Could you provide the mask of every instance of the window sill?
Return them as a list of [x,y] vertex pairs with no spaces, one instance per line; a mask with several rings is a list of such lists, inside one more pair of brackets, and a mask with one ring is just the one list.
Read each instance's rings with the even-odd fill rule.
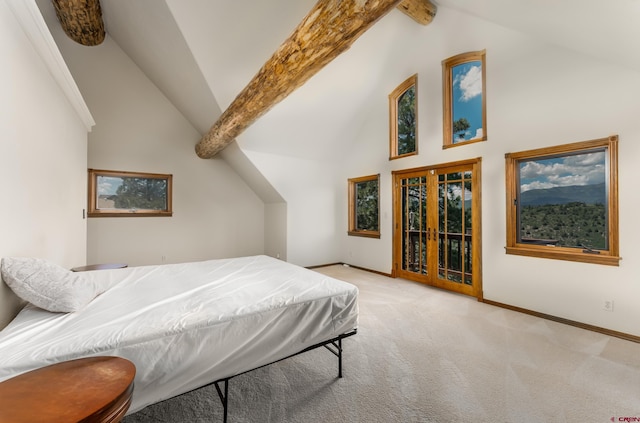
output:
[[88,212],[87,215],[89,218],[104,217],[172,217],[172,211],[143,211],[137,210],[139,211],[109,212]]
[[513,246],[511,247],[505,247],[506,253],[509,254],[533,257],[590,263],[613,266],[619,266],[620,257],[611,255],[605,252],[601,252],[600,254],[586,253],[573,249],[553,247],[533,247]]
[[348,235],[351,236],[357,236],[362,237],[375,238],[379,239],[380,237],[380,232],[370,231],[348,231]]
[[469,140],[460,141],[455,143],[453,142],[443,144],[443,149],[446,149],[464,145],[487,141],[487,137],[486,136],[484,137],[471,139]]

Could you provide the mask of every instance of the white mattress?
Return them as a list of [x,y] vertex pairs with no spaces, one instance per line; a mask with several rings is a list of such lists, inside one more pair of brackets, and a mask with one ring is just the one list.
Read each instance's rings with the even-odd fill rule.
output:
[[213,381],[240,373],[285,357],[311,346],[355,329],[358,317],[357,298],[358,292],[355,286],[291,264],[265,256],[254,256],[192,263],[137,267],[81,273],[84,278],[96,278],[112,287],[96,298],[82,311],[65,314],[48,312],[28,304],[0,334],[0,381],[39,367],[75,358],[99,355],[121,356],[130,360],[136,365],[135,389],[130,414],[148,405],[191,390]]

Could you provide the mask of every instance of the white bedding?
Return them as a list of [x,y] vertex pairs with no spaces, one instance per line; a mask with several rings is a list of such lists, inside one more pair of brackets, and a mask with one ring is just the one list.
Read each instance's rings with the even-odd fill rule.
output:
[[0,381],[39,367],[75,358],[99,355],[121,356],[130,360],[136,365],[135,389],[130,414],[148,405],[191,390],[216,380],[237,374],[288,356],[310,346],[356,329],[358,316],[357,299],[358,292],[355,286],[291,264],[265,256],[256,256],[180,264],[136,267],[82,273],[83,278],[109,285],[109,289],[89,303],[83,310],[72,313],[52,313],[28,304],[0,334]]

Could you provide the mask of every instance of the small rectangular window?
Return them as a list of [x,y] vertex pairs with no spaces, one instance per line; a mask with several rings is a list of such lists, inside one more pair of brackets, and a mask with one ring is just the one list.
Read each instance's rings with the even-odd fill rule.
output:
[[349,179],[349,235],[380,238],[379,223],[379,175],[374,175]]
[[522,152],[506,154],[507,178],[507,253],[613,265],[618,265],[617,147],[617,136],[608,138]]
[[89,217],[130,217],[153,216],[172,216],[172,175],[88,169],[89,179],[88,183],[89,189],[88,199]]

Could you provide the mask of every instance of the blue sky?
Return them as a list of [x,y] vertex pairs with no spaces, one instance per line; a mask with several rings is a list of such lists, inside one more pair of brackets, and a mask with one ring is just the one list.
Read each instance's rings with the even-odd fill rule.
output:
[[[464,117],[471,125],[464,136],[465,140],[481,137],[483,132],[482,123],[482,72],[481,61],[471,61],[453,67],[451,71],[453,80],[452,93],[452,122]],[[454,133],[454,141],[459,138]]]
[[541,159],[520,162],[520,190],[523,192],[534,189],[545,189],[563,186],[584,185],[598,184],[605,182],[606,167],[604,151],[586,153],[555,158]]
[[114,195],[117,189],[123,182],[121,177],[98,176],[97,180],[98,190],[98,195]]

